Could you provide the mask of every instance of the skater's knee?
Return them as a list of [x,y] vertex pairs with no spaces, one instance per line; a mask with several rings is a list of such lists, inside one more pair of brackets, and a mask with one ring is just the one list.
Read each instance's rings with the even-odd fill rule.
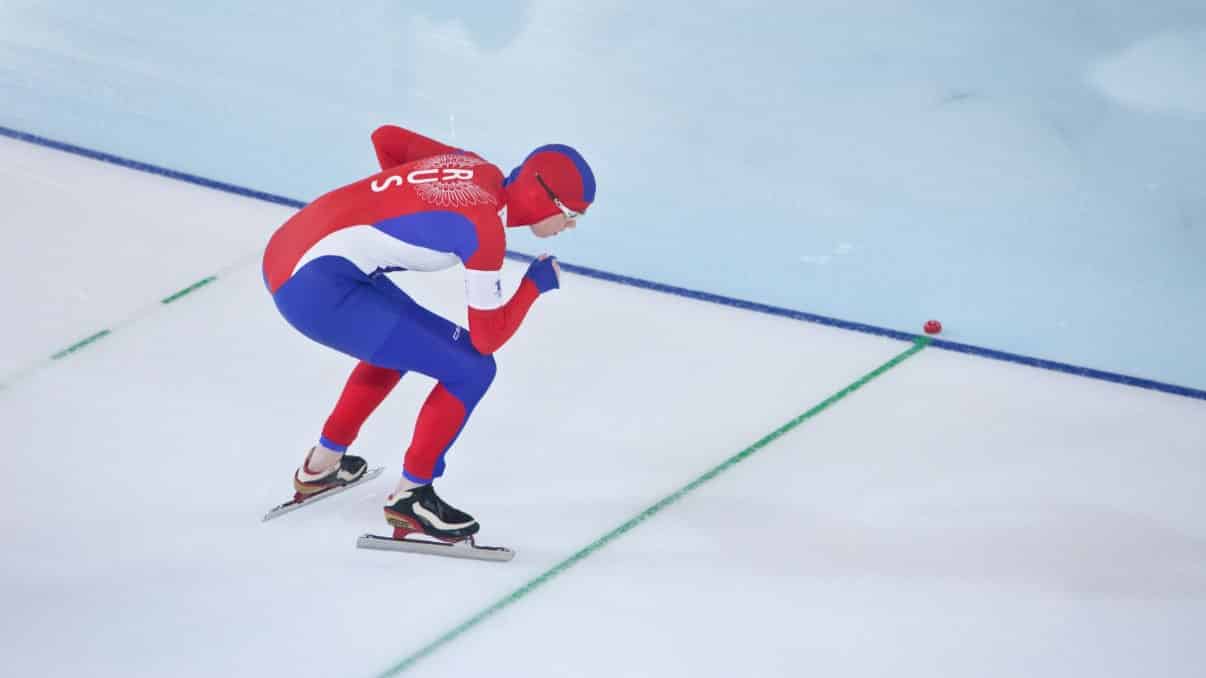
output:
[[497,363],[492,355],[483,355],[475,364],[470,380],[474,391],[480,394],[484,394],[488,389],[492,383],[497,373]]
[[484,360],[480,368],[481,374],[481,378],[484,384],[484,388],[488,388],[493,381],[497,373],[497,363],[492,354],[488,356],[483,356]]
[[497,373],[497,365],[495,360],[492,356],[484,355],[478,355],[461,376],[453,382],[445,383],[446,388],[465,404],[466,410],[472,410],[489,388]]

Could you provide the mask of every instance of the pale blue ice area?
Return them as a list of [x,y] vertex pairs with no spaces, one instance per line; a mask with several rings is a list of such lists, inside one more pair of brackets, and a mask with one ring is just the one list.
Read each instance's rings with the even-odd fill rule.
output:
[[[301,338],[277,315],[257,268],[263,241],[293,210],[0,137],[0,200],[9,226],[1,231],[0,304],[7,320],[0,335],[0,423],[8,467],[0,505],[0,651],[5,677],[375,677],[544,574],[602,536],[904,351],[909,343],[566,274],[562,289],[541,298],[499,358],[499,376],[455,446],[439,492],[482,521],[481,542],[515,548],[516,559],[504,564],[356,550],[358,534],[387,531],[381,512],[431,380],[409,374],[367,424],[353,450],[388,469],[384,478],[265,524],[262,513],[292,495],[291,474],[307,450],[355,361]],[[1206,401],[928,348],[842,399],[417,662],[405,675],[438,678],[797,677],[931,678],[935,676],[1197,678],[1206,662]],[[393,278],[426,305],[464,324],[462,273],[398,274]],[[102,328],[113,333],[55,362],[44,356]],[[159,300],[216,272],[217,280],[165,306]],[[509,261],[503,285],[516,285],[524,267]]]
[[[112,2],[7,0],[0,8],[0,125],[304,201],[375,170],[367,134],[382,122],[394,122],[481,152],[507,169],[536,144],[557,141],[576,145],[595,163],[600,200],[573,238],[556,243],[565,261],[670,284],[910,332],[929,318],[941,319],[951,340],[1201,389],[1206,387],[1206,168],[1206,5],[1201,0],[1028,2],[931,0],[848,2],[473,2]],[[534,252],[538,244],[518,237],[513,247]],[[169,205],[162,220],[188,218]]]

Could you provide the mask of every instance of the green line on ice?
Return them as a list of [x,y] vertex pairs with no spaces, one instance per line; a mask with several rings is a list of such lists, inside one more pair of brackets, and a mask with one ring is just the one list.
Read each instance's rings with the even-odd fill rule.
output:
[[194,291],[216,280],[216,276],[209,276],[161,300],[162,304],[169,304]]
[[58,360],[78,351],[89,345],[110,334],[110,330],[106,329],[98,332],[50,356],[52,360]]
[[848,386],[695,479],[682,488],[653,505],[514,591],[445,633],[380,674],[383,678],[401,673],[490,617],[526,596],[553,578],[676,502],[689,493],[765,447],[798,426],[864,386],[871,381],[919,352],[932,342],[929,337],[918,337],[910,348]]

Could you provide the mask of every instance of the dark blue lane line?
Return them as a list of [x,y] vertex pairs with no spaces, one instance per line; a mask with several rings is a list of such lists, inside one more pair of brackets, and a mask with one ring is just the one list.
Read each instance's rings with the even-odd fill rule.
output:
[[295,208],[302,208],[306,203],[276,195],[258,191],[198,176],[124,158],[1,126],[0,135],[124,167],[202,186],[208,188]]
[[[926,336],[828,317],[674,286],[566,263],[558,261],[564,270],[590,277],[752,311],[912,342]],[[1199,399],[1206,400],[1206,391],[1084,367],[938,339],[933,339],[929,345],[933,347],[1095,379]],[[529,262],[534,257],[509,251],[510,257]]]
[[936,340],[931,343],[932,347],[1045,369],[1079,376],[1178,395],[1202,400],[1206,400],[1206,391],[1162,382],[1058,362],[943,340]]
[[[923,336],[880,327],[782,308],[607,272],[601,270],[560,262],[564,270],[589,277],[737,308],[911,342]],[[943,340],[935,339],[930,345],[937,348],[1135,387],[1198,399],[1206,401],[1206,391],[1152,380]],[[191,183],[209,188],[299,209],[307,203],[283,197],[119,157],[0,126],[0,135],[132,169]],[[532,256],[508,250],[508,256],[516,260],[531,261]]]

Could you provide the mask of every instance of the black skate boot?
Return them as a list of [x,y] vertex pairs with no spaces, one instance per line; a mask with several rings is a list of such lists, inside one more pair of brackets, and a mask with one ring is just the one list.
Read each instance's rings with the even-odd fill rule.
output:
[[479,525],[473,517],[449,505],[439,498],[432,486],[428,484],[392,495],[386,499],[392,502],[383,508],[387,522],[394,527],[394,539],[403,539],[407,534],[417,533],[430,536],[444,541],[453,542],[460,541],[470,537],[479,530]]
[[295,500],[299,500],[304,498],[355,482],[365,475],[367,468],[365,459],[351,455],[345,454],[340,458],[340,463],[332,468],[328,473],[315,478],[301,479],[302,469],[298,469],[294,476]]

